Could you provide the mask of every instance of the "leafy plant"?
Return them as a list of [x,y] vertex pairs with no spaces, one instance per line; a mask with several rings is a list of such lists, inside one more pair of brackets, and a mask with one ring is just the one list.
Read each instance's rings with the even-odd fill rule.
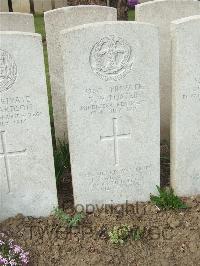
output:
[[14,243],[13,239],[9,239],[4,233],[0,233],[0,265],[19,266],[23,266],[28,265],[29,261],[29,253],[24,251],[21,247],[15,244]]
[[114,244],[122,244],[128,239],[130,231],[130,227],[127,225],[122,225],[120,226],[114,226],[114,228],[108,233],[109,239],[110,237],[110,242]]
[[69,215],[66,214],[62,209],[56,208],[54,210],[54,215],[60,220],[64,223],[68,225],[67,226],[71,228],[73,227],[77,227],[84,218],[86,216],[82,213],[78,213],[73,216],[73,217]]
[[143,237],[144,231],[139,228],[135,228],[137,229],[133,229],[132,232],[132,238],[134,241],[138,241],[139,240]]
[[161,188],[157,186],[157,187],[159,194],[158,196],[152,195],[150,196],[151,202],[157,206],[158,207],[162,209],[183,209],[187,208],[186,204],[177,196],[174,193],[173,189],[171,188]]
[[63,142],[59,142],[58,147],[55,149],[54,154],[54,158],[55,170],[57,186],[59,184],[60,180],[61,177],[64,172],[65,169],[68,168],[70,169],[70,163],[69,148],[68,144],[67,144]]

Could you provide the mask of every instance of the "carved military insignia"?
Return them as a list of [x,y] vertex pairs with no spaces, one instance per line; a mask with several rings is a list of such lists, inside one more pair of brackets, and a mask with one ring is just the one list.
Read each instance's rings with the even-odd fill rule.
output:
[[116,81],[123,78],[131,71],[133,63],[132,58],[132,50],[130,45],[126,41],[121,38],[114,36],[105,37],[95,44],[91,51],[90,56],[90,64],[93,71],[102,79],[107,80],[105,81],[112,80]]
[[6,91],[12,87],[15,82],[17,75],[17,67],[12,57],[9,53],[5,51],[0,49],[0,93]]

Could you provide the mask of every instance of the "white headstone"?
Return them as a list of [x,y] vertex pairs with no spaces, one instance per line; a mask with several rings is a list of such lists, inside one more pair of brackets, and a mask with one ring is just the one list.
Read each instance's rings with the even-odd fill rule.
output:
[[47,92],[44,67],[43,52],[41,38],[38,34],[14,32],[0,32],[0,43],[0,194],[1,198],[0,207],[0,220],[2,220],[20,213],[29,216],[45,216],[50,214],[54,206],[57,206],[57,197],[53,157],[48,105]]
[[136,21],[141,22],[145,22],[153,24],[158,26],[160,30],[160,85],[161,107],[161,140],[165,140],[169,141],[170,129],[171,98],[171,50],[170,27],[170,23],[174,20],[184,17],[200,14],[200,2],[196,1],[186,0],[185,1],[179,0],[173,0],[175,1],[167,0],[158,0],[138,5],[136,7]]
[[52,9],[52,5],[51,0],[33,0],[34,5],[34,9],[35,13],[42,13],[44,12]]
[[12,7],[14,12],[30,13],[30,4],[29,0],[12,0]]
[[117,20],[117,13],[116,9],[108,7],[98,6],[84,6],[66,7],[47,12],[45,14],[45,23],[47,43],[50,74],[52,95],[53,109],[55,130],[56,140],[68,142],[67,133],[67,121],[65,101],[64,85],[64,81],[62,59],[61,47],[59,39],[61,30],[70,28],[75,26],[84,24],[89,23],[101,21]]
[[159,183],[160,178],[159,167],[160,132],[159,99],[159,76],[158,31],[156,27],[147,24],[130,22],[105,22],[86,25],[63,31],[64,70],[68,121],[69,142],[70,148],[74,196],[75,204],[107,204],[111,203],[115,204],[129,202],[149,200],[150,193],[155,193],[156,187]]
[[[8,0],[1,0],[0,3],[0,12],[8,12],[9,11],[8,4]],[[1,19],[0,22],[1,24]]]
[[17,13],[19,12],[13,13],[15,12],[3,12],[1,13],[0,14],[0,31],[14,31],[31,32],[35,32],[34,19],[33,15],[31,14]]
[[172,78],[172,111],[171,134],[171,183],[176,193],[180,196],[190,196],[200,194],[200,16],[196,16],[174,21],[172,24],[172,69],[173,73]]
[[59,8],[68,6],[68,3],[67,2],[69,1],[65,0],[55,0],[55,8]]

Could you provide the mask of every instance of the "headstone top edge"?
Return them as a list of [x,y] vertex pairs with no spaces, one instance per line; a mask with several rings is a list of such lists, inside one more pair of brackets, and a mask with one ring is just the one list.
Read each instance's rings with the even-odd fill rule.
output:
[[1,36],[4,35],[21,36],[34,37],[35,37],[39,39],[43,38],[42,37],[40,34],[36,33],[29,32],[15,31],[0,31],[0,34]]
[[150,1],[143,3],[139,4],[135,6],[136,10],[140,10],[138,9],[148,6],[158,6],[158,4],[169,3],[173,5],[175,3],[194,3],[194,2],[198,4],[200,4],[198,0],[156,0],[154,1]]
[[77,10],[86,9],[86,8],[89,9],[99,9],[112,10],[117,12],[117,9],[112,7],[97,5],[79,5],[77,6],[71,6],[63,7],[51,10],[44,12],[44,14],[45,16],[56,13],[62,11],[66,12],[67,11]]
[[173,27],[180,25],[182,25],[189,22],[193,23],[194,22],[200,22],[200,15],[195,15],[193,16],[186,17],[179,19],[175,20],[171,22],[171,25],[173,25]]
[[89,28],[97,28],[102,26],[122,25],[128,25],[142,26],[154,29],[157,31],[158,31],[158,26],[154,25],[150,23],[143,22],[131,21],[102,21],[104,22],[89,23],[77,26],[67,29],[61,30],[60,34],[62,35],[69,34],[67,33],[78,31]]
[[33,14],[18,12],[0,12],[0,16],[5,15],[10,15],[14,16],[12,15],[16,16],[14,15],[19,16],[17,15],[26,16],[33,17]]

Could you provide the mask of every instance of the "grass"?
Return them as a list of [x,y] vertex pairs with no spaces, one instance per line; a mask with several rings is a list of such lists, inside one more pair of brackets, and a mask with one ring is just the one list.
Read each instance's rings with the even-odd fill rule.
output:
[[130,21],[134,21],[135,19],[135,10],[132,9],[128,11],[128,20]]
[[70,228],[77,227],[81,222],[84,218],[86,216],[82,213],[78,213],[73,216],[70,216],[65,213],[62,209],[56,208],[55,210],[54,208],[54,213],[55,217],[59,219],[62,223],[66,225]]
[[70,169],[70,163],[69,146],[67,144],[60,142],[57,147],[57,148],[54,149],[54,160],[55,170],[57,186],[59,186],[60,180],[64,171],[66,168]]
[[43,42],[46,38],[45,27],[44,22],[44,18],[43,14],[36,14],[34,17],[35,26],[36,32],[37,33],[41,34],[42,36]]
[[53,112],[52,101],[51,92],[50,77],[49,70],[48,59],[48,55],[46,41],[46,37],[44,21],[44,16],[40,14],[38,14],[34,16],[35,27],[36,33],[38,33],[42,35],[43,46],[44,56],[45,70],[46,74],[46,78],[48,94],[49,106],[49,111],[52,124],[53,122]]
[[186,209],[187,207],[185,203],[177,196],[174,193],[173,189],[171,188],[162,188],[162,189],[157,186],[157,187],[159,194],[158,196],[151,195],[151,202],[161,209],[167,210],[172,209]]

